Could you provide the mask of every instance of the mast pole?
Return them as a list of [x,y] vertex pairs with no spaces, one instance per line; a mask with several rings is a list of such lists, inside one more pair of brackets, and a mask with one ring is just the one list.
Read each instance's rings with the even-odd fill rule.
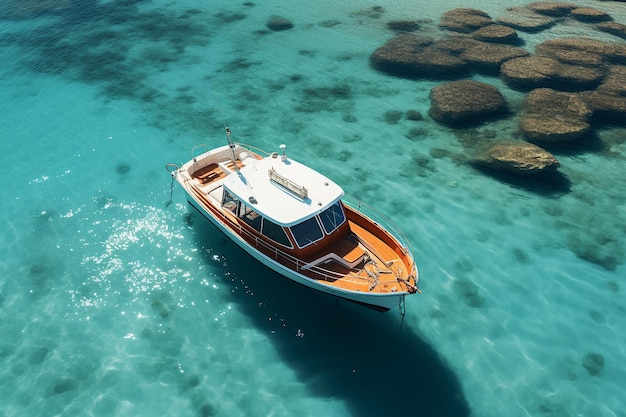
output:
[[231,133],[229,126],[227,121],[225,121],[225,130],[228,143],[231,152],[231,156],[234,168],[237,172],[239,169],[236,160],[235,150],[235,145],[232,140]]

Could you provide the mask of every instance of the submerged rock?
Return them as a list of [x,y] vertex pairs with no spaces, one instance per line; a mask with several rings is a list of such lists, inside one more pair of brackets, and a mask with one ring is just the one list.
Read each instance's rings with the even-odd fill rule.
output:
[[619,125],[626,125],[626,97],[622,97],[613,95],[603,94],[599,92],[589,92],[582,95],[582,98],[592,111],[595,118],[604,122]]
[[485,26],[471,33],[471,36],[475,39],[486,42],[499,43],[506,43],[513,44],[518,42],[519,38],[517,32],[512,28],[507,26],[496,24],[490,24],[492,25]]
[[460,35],[453,35],[436,40],[433,46],[440,50],[458,57],[462,53],[468,49],[483,43],[468,36]]
[[293,23],[288,19],[284,17],[278,16],[271,16],[266,24],[267,28],[273,31],[284,31],[290,29],[294,27]]
[[470,80],[459,80],[434,87],[430,93],[431,107],[428,114],[435,120],[446,125],[455,125],[478,124],[484,120],[506,111],[506,103],[502,95],[496,87],[481,82]]
[[571,11],[572,17],[582,22],[592,23],[608,21],[612,21],[612,17],[607,13],[603,11],[594,8],[588,7],[579,7]]
[[587,223],[590,227],[585,228],[585,224],[581,224],[581,229],[570,234],[567,239],[567,247],[579,258],[597,265],[609,271],[613,271],[621,264],[624,257],[624,250],[621,243],[623,235],[616,231],[615,227],[593,223]]
[[577,8],[578,6],[574,4],[565,2],[533,2],[526,7],[531,10],[537,13],[549,16],[558,17],[563,17],[569,14],[573,10]]
[[75,379],[69,378],[62,378],[57,380],[52,389],[52,394],[57,395],[62,394],[68,391],[74,390],[78,387],[78,383]]
[[503,63],[511,59],[519,57],[528,56],[529,54],[524,48],[507,45],[501,45],[482,42],[479,43],[470,47],[461,54],[460,58],[464,60],[478,71],[484,71],[490,73],[497,73]]
[[565,63],[584,66],[600,66],[607,63],[626,63],[626,45],[617,43],[605,42],[600,40],[583,37],[577,37],[575,38],[559,38],[546,41],[538,45],[535,49],[537,55],[551,57]]
[[524,142],[501,142],[493,145],[486,150],[485,153],[474,160],[474,164],[485,166],[492,169],[505,171],[524,176],[540,174],[546,172],[551,172],[557,169],[559,165],[558,160],[549,152],[533,144]]
[[481,10],[468,8],[457,8],[448,11],[443,14],[439,25],[441,28],[456,32],[469,33],[474,31],[482,27],[492,24],[494,22],[487,13]]
[[605,363],[602,355],[594,352],[590,352],[585,355],[582,360],[582,365],[592,376],[597,376],[603,368]]
[[523,57],[512,59],[503,63],[500,72],[502,78],[510,87],[528,90],[543,87],[547,87],[564,91],[577,91],[595,88],[601,83],[605,76],[605,72],[599,68],[584,67],[576,65],[565,64],[553,58],[538,56],[532,57]]
[[544,15],[524,7],[516,7],[514,8],[509,8],[505,14],[496,18],[496,22],[524,32],[538,32],[546,29],[556,24],[557,20],[549,16]]
[[326,20],[319,23],[318,25],[322,27],[328,28],[332,28],[336,26],[341,24],[341,21],[340,21],[336,19],[329,19],[331,20]]
[[406,111],[406,117],[408,120],[419,121],[423,120],[423,116],[420,112],[416,110],[411,109]]
[[372,19],[378,19],[382,17],[386,12],[384,8],[381,6],[373,6],[371,7],[366,9],[353,12],[351,14],[355,16],[359,16],[366,17]]
[[612,21],[604,22],[596,24],[595,28],[601,31],[612,34],[621,38],[626,39],[626,24],[624,24]]
[[385,122],[392,125],[397,124],[399,123],[404,115],[404,113],[400,111],[395,110],[391,110],[386,112],[385,111],[384,118]]
[[527,95],[524,104],[524,109],[520,118],[520,130],[529,141],[552,142],[565,141],[579,138],[589,131],[591,124],[587,121],[592,112],[581,97],[577,94],[561,92],[546,88],[540,88],[532,91]]
[[582,98],[593,113],[593,117],[602,121],[620,125],[626,125],[626,83],[623,81],[626,80],[626,66],[616,65],[609,67],[608,71],[603,83],[595,91],[586,92],[581,94]]
[[626,65],[612,65],[607,68],[607,73],[602,84],[597,89],[598,92],[622,97],[626,98]]
[[399,33],[405,33],[414,31],[419,29],[419,24],[417,21],[407,20],[395,20],[387,23],[387,26],[389,29]]
[[406,34],[395,37],[379,48],[374,51],[370,57],[370,62],[373,67],[379,70],[395,75],[412,78],[424,77],[437,78],[455,78],[466,74],[468,69],[467,63],[445,48],[440,48],[437,42],[430,38],[410,34]]
[[454,282],[454,290],[469,307],[478,308],[482,308],[485,303],[485,298],[479,294],[479,286],[469,280],[463,279],[459,279]]

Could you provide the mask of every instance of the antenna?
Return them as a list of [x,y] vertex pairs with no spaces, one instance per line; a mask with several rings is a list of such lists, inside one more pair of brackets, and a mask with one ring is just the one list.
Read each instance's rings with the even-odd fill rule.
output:
[[237,157],[236,159],[235,149],[236,145],[233,143],[231,135],[232,135],[227,121],[224,119],[225,125],[225,130],[229,147],[231,152],[231,157],[234,169],[237,174],[243,183],[248,184],[246,179],[241,172],[237,163]]
[[229,126],[227,121],[225,119],[225,129],[227,140],[231,153],[231,157],[235,171],[239,171],[238,165],[237,164],[235,152],[235,145],[232,140],[231,133]]

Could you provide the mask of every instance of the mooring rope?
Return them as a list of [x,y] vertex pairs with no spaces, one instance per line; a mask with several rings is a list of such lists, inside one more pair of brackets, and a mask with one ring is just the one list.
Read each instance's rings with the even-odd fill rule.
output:
[[[165,168],[171,175],[170,195],[169,200],[166,204],[166,209],[172,203],[173,199],[173,192],[175,176],[177,175],[177,170],[180,168],[175,164],[167,164]],[[170,167],[175,168],[174,170],[170,170]]]
[[400,329],[402,329],[406,313],[405,295],[402,295],[399,301],[399,312],[401,316],[401,322]]

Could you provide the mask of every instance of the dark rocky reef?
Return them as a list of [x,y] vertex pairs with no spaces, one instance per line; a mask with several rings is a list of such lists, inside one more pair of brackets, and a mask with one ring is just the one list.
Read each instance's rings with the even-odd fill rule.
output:
[[411,109],[406,111],[406,117],[408,120],[419,121],[423,120],[423,116],[420,112],[416,110]]
[[[568,179],[556,170],[560,164],[551,153],[539,146],[561,151],[600,150],[602,145],[592,129],[599,122],[626,126],[626,44],[604,41],[587,37],[575,36],[546,40],[535,46],[533,55],[520,46],[526,44],[517,31],[538,32],[563,22],[572,27],[590,26],[626,39],[626,25],[614,22],[609,14],[601,10],[558,1],[554,2],[534,2],[524,6],[511,8],[494,20],[484,11],[467,8],[452,9],[442,15],[439,24],[444,33],[442,37],[405,34],[395,37],[371,54],[370,63],[372,67],[390,74],[410,78],[454,80],[431,89],[429,116],[439,123],[455,128],[465,128],[479,125],[507,114],[509,107],[496,87],[476,81],[458,80],[475,74],[498,75],[507,86],[527,93],[519,111],[519,131],[511,135],[513,142],[493,142],[495,136],[481,137],[477,143],[460,140],[472,155],[468,158],[477,169],[510,182],[534,189],[536,185],[551,182],[559,192],[568,192],[570,183]],[[409,21],[401,21],[396,31],[412,30],[415,26]],[[412,130],[409,139],[417,140],[424,130],[420,127]],[[396,123],[396,119],[386,114],[386,121]],[[528,142],[518,141],[520,136]]]
[[559,164],[558,160],[549,152],[536,145],[525,142],[520,142],[502,141],[492,145],[471,162],[476,165],[483,166],[491,169],[504,171],[523,176],[527,176],[540,174],[548,172],[553,172],[558,168]]
[[603,368],[605,364],[604,358],[600,353],[590,352],[585,355],[582,360],[582,366],[587,370],[590,375],[594,376],[598,376],[600,372]]
[[540,14],[555,17],[563,17],[568,15],[573,10],[577,8],[578,6],[574,4],[566,2],[545,2],[542,1],[538,2],[534,2],[527,5],[528,9]]
[[611,21],[612,17],[607,13],[603,11],[594,8],[586,7],[579,7],[571,11],[571,16],[576,19],[582,22],[589,23],[595,23],[600,22]]
[[266,24],[267,28],[273,31],[283,31],[288,30],[294,27],[294,24],[288,19],[284,17],[274,15],[269,18]]
[[524,48],[508,45],[502,45],[483,42],[479,42],[472,46],[466,49],[460,56],[464,61],[471,65],[474,70],[478,72],[497,75],[502,64],[511,59],[530,55]]
[[582,37],[575,37],[573,38],[559,38],[546,41],[538,45],[535,50],[537,55],[551,57],[565,63],[575,65],[595,67],[610,63],[626,63],[626,45],[622,44],[606,42],[594,39]]
[[612,17],[607,13],[601,10],[590,7],[580,7],[572,3],[560,2],[536,2],[520,7],[515,7],[509,8],[505,14],[497,18],[496,21],[501,24],[506,25],[525,32],[538,32],[548,28],[566,19],[574,19],[580,22],[587,23],[598,23],[612,21]]
[[494,23],[490,16],[485,11],[469,8],[458,8],[447,11],[443,14],[439,24],[440,27],[447,30],[463,33],[470,33],[476,30]]
[[624,24],[612,21],[604,22],[596,24],[595,28],[601,31],[612,34],[621,38],[626,39],[626,25]]
[[396,20],[387,22],[387,27],[391,30],[398,33],[405,33],[412,32],[418,30],[420,26],[419,22],[412,20]]
[[512,44],[517,44],[519,41],[519,37],[516,31],[512,27],[496,24],[491,24],[476,30],[470,34],[474,39],[485,42]]
[[563,63],[553,58],[540,56],[522,57],[504,62],[500,69],[500,76],[506,84],[516,89],[527,90],[544,87],[565,91],[578,91],[596,88],[602,82],[605,76],[604,68],[585,67]]
[[384,45],[374,51],[370,57],[370,64],[377,69],[395,75],[410,78],[418,78],[422,77],[433,78],[455,78],[468,74],[468,68],[467,63],[434,39],[410,34],[394,37]]
[[524,108],[520,120],[520,129],[526,139],[535,142],[554,142],[567,141],[580,138],[588,132],[591,126],[588,120],[592,112],[582,98],[574,93],[561,92],[546,88],[540,88],[532,91],[527,95],[524,101]]
[[438,39],[410,34],[404,34],[391,39],[384,45],[374,51],[370,57],[370,64],[376,69],[394,75],[409,78],[448,79],[460,78],[468,75],[472,72],[492,74],[497,74],[502,63],[510,59],[528,55],[527,51],[521,47],[499,43],[482,42],[469,36],[451,36]]
[[492,118],[506,111],[506,103],[503,96],[496,87],[481,82],[470,80],[461,80],[443,84],[433,88],[430,93],[431,107],[428,113],[433,119],[443,124],[453,126],[464,126],[482,123],[484,120]]
[[538,13],[526,7],[517,7],[513,8],[509,8],[505,14],[496,18],[496,22],[503,25],[508,26],[521,31],[530,33],[542,31],[553,26],[557,23],[557,19],[543,14]]
[[593,91],[588,91],[580,93],[582,98],[593,113],[593,118],[604,122],[619,125],[626,125],[626,82],[626,66],[620,65],[614,65],[608,67],[607,74],[603,82],[598,88]]

